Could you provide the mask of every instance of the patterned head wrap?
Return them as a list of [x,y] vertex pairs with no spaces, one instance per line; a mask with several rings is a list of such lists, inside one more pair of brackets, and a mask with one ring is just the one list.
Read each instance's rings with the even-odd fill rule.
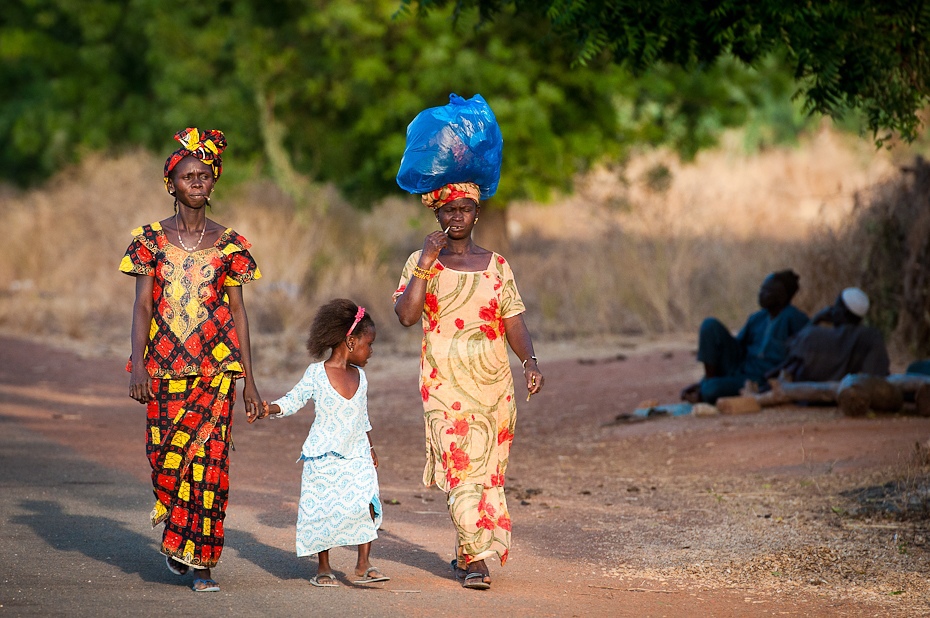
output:
[[183,146],[170,155],[166,161],[164,169],[164,179],[167,190],[170,171],[186,156],[193,156],[199,159],[211,167],[214,175],[214,180],[218,180],[222,172],[222,159],[221,154],[227,145],[224,134],[218,130],[209,130],[205,131],[195,128],[188,128],[175,134],[174,138]]
[[480,197],[480,190],[477,184],[469,182],[448,184],[436,190],[421,195],[422,202],[425,206],[434,210],[454,200],[461,198],[468,198],[473,200],[478,204]]

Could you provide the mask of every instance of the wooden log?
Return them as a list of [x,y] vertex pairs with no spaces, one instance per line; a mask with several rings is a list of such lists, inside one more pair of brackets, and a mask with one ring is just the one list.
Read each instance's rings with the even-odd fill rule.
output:
[[721,414],[727,414],[734,415],[739,414],[756,413],[761,411],[761,406],[755,396],[737,396],[733,397],[725,397],[717,399],[716,406]]
[[903,374],[893,374],[887,377],[886,380],[897,387],[903,392],[905,396],[914,396],[920,388],[930,384],[930,376],[921,374],[911,374],[905,373]]
[[775,379],[769,382],[771,389],[754,397],[761,406],[774,406],[802,402],[835,403],[839,382],[781,382]]
[[923,384],[918,389],[915,394],[916,413],[920,416],[926,417],[930,416],[930,384]]
[[837,401],[837,393],[840,383],[838,382],[795,382],[793,383],[783,383],[781,386],[783,392],[794,402],[805,402],[828,403]]
[[837,405],[843,413],[850,416],[863,416],[871,410],[877,412],[898,412],[903,406],[904,399],[902,390],[896,385],[890,382],[886,378],[861,374],[849,374],[841,381],[837,394]]
[[777,380],[770,380],[771,391],[754,396],[761,406],[783,405],[789,403],[836,403],[843,413],[852,416],[864,416],[870,411],[881,412],[896,412],[902,409],[904,399],[915,401],[918,415],[930,416],[930,377],[917,374],[895,374],[885,378],[860,374],[851,374],[839,382],[781,382]]

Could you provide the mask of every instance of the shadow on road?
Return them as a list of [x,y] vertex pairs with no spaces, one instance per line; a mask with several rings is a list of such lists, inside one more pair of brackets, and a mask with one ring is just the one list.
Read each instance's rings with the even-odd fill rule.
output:
[[233,549],[237,552],[239,558],[250,562],[280,580],[304,579],[308,577],[295,552],[281,549],[261,542],[250,532],[227,528],[225,532],[226,548]]
[[106,517],[79,515],[67,512],[60,503],[48,500],[26,500],[19,503],[19,507],[24,513],[12,518],[12,523],[29,527],[34,533],[56,551],[80,553],[90,559],[115,566],[127,574],[138,574],[143,581],[165,583],[176,581],[160,562],[152,559],[158,550],[152,539],[127,528],[123,523]]
[[[448,563],[444,557],[428,549],[424,546],[416,543],[385,530],[380,530],[378,539],[373,550],[373,555],[382,555],[394,561],[402,563],[408,566],[417,568],[434,576],[443,577],[450,576],[451,571]],[[449,527],[450,549],[452,544],[453,533],[451,523]]]

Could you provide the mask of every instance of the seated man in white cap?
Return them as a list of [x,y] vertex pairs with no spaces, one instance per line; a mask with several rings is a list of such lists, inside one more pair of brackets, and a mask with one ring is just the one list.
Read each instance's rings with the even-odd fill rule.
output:
[[[820,311],[812,317],[811,324],[798,333],[788,344],[788,358],[782,366],[769,374],[774,375],[783,371],[793,381],[812,381],[816,382],[837,381],[849,374],[865,374],[884,377],[889,375],[889,358],[882,334],[875,328],[861,324],[870,306],[868,296],[859,288],[851,287],[843,290],[833,305]],[[833,326],[821,326],[826,322]]]

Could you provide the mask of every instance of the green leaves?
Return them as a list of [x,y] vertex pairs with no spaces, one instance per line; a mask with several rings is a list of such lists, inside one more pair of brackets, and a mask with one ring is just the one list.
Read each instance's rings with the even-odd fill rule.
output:
[[921,125],[917,113],[930,103],[930,3],[907,0],[866,0],[854,3],[832,0],[799,3],[786,0],[721,0],[710,7],[698,0],[602,0],[582,2],[543,0],[533,3],[515,0],[402,0],[405,6],[417,6],[422,14],[451,4],[463,15],[469,9],[477,10],[485,21],[513,8],[518,15],[543,16],[573,51],[575,63],[585,64],[603,53],[639,74],[662,63],[690,69],[711,65],[718,59],[730,55],[753,67],[775,52],[783,56],[798,80],[797,89],[806,110],[840,118],[851,108],[862,111],[875,138],[884,129],[898,132],[908,142],[916,138]]
[[[180,0],[7,0],[0,18],[0,89],[9,95],[0,100],[0,175],[23,184],[39,181],[88,150],[120,149],[142,145],[165,154],[173,148],[172,133],[189,125],[223,129],[229,137],[228,177],[259,172],[271,177],[294,195],[304,178],[335,183],[356,205],[364,206],[398,191],[394,179],[403,149],[406,126],[423,108],[445,104],[451,91],[467,97],[480,92],[496,111],[505,139],[503,179],[496,203],[527,197],[543,200],[553,191],[570,190],[572,178],[598,161],[623,158],[635,144],[670,145],[687,158],[715,143],[723,128],[749,123],[757,144],[790,139],[805,123],[788,96],[795,86],[784,66],[795,71],[809,110],[835,114],[856,102],[850,88],[862,88],[873,126],[898,126],[900,110],[925,100],[918,87],[927,73],[923,39],[904,31],[930,23],[930,15],[923,8],[888,12],[886,36],[891,28],[912,60],[889,72],[889,46],[866,32],[875,7],[850,9],[835,3],[743,2],[720,0],[709,13],[698,0],[678,4],[624,0],[458,0],[359,0],[349,3],[320,0],[232,0],[196,5]],[[868,44],[873,51],[854,59],[851,48]]]

